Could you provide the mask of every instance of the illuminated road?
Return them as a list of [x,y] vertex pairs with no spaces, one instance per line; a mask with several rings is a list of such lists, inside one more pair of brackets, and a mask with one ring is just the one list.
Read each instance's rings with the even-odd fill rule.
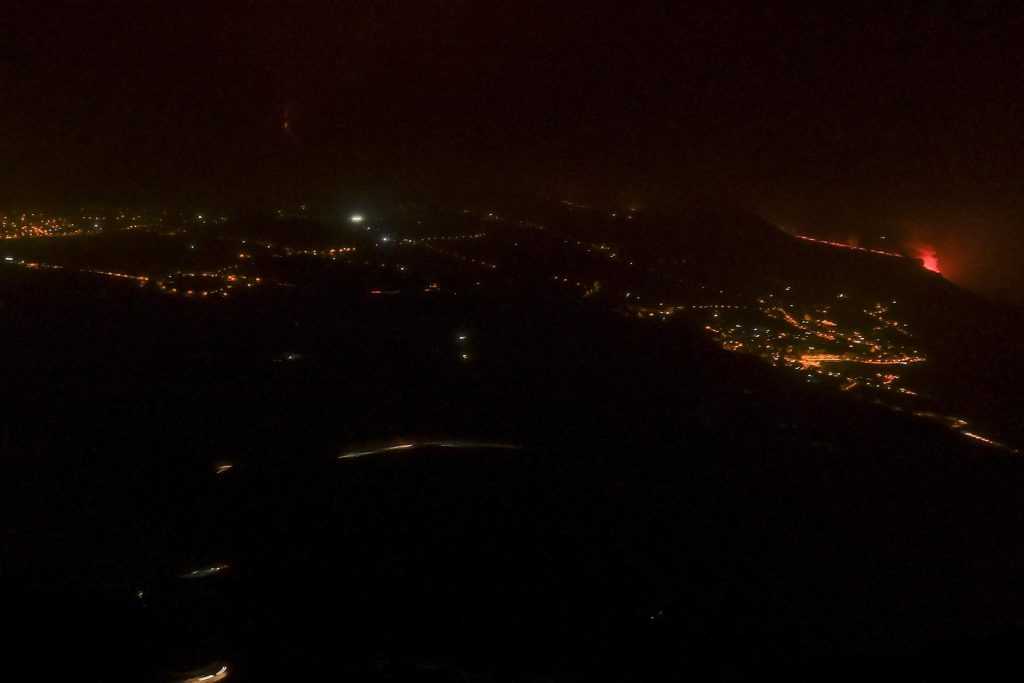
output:
[[370,449],[346,452],[336,457],[343,460],[359,458],[372,455],[429,447],[459,449],[504,450],[523,450],[522,446],[512,444],[488,442],[456,441],[419,441],[402,443]]
[[215,671],[208,674],[204,674],[181,679],[179,683],[215,683],[224,680],[228,677],[229,673],[228,667],[225,665],[220,667]]

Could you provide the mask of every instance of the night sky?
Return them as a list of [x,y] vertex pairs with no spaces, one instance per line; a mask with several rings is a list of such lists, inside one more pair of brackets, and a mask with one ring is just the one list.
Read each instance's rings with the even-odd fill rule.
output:
[[971,287],[1024,301],[1024,231],[1024,10],[1016,3],[805,3],[647,3],[639,2],[533,3],[411,0],[386,2],[32,3],[14,0],[0,14],[0,207],[51,209],[101,204],[199,206],[219,202],[232,206],[268,201],[327,200],[341,188],[373,183],[418,189],[452,186],[641,205],[707,196],[737,201],[793,231],[838,239],[871,239],[884,234],[898,244],[923,243],[937,250],[944,274]]

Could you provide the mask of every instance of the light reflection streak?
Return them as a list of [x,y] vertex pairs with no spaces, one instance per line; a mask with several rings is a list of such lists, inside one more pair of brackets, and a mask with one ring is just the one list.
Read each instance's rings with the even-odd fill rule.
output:
[[519,450],[523,450],[522,446],[513,444],[490,442],[456,441],[420,441],[403,443],[374,449],[346,452],[336,457],[341,460],[358,458],[366,456],[410,449],[431,447],[459,449]]

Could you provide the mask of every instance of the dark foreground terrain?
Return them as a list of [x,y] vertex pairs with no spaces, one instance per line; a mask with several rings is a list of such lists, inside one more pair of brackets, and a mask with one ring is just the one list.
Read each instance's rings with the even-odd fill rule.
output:
[[[549,276],[587,265],[546,247],[514,255],[540,217],[525,216],[501,247],[419,239],[496,229],[488,218],[429,234],[408,216],[366,237],[350,228],[295,238],[288,254],[274,231],[227,225],[217,237],[200,227],[89,250],[34,244],[9,247],[25,263],[61,263],[62,270],[10,266],[0,270],[0,414],[0,584],[7,624],[5,667],[28,667],[39,681],[72,675],[81,680],[316,680],[344,676],[357,680],[760,680],[772,675],[811,680],[984,678],[1022,673],[1018,650],[1024,642],[1024,462],[1011,446],[992,447],[883,394],[842,391],[835,381],[724,350],[697,315],[657,317],[610,299],[608,290],[636,284],[620,273],[605,271],[578,287],[553,286]],[[257,287],[203,298],[158,292],[154,279],[217,266],[240,250]],[[713,280],[723,308],[768,282],[781,293],[780,274],[768,271],[725,291],[723,266],[707,265],[674,290],[692,298]],[[896,277],[922,283],[922,300],[971,301],[898,265]],[[994,431],[1013,436],[1010,389],[992,398]],[[973,400],[929,399],[985,422],[977,390]],[[663,297],[672,264],[652,260],[647,283]],[[151,278],[139,285],[83,271],[115,268]],[[294,251],[356,246],[344,259]],[[866,300],[887,282],[879,275],[854,294]],[[940,354],[955,343],[939,335],[921,343]],[[840,277],[832,264],[799,275],[810,288],[817,271]],[[558,238],[581,228],[567,219]],[[161,244],[148,261],[147,238]]]

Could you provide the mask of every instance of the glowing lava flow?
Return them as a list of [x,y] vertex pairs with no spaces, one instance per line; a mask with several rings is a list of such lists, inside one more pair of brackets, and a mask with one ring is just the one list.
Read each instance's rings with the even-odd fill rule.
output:
[[917,257],[921,259],[923,266],[928,270],[937,273],[941,273],[939,266],[937,254],[935,250],[930,247],[921,246],[916,249],[917,253]]
[[859,246],[840,242],[819,239],[803,235],[793,234],[793,236],[803,240],[831,246],[881,255],[896,257],[900,257],[900,254],[874,249]]
[[[821,239],[790,233],[794,236],[802,240],[823,244],[830,246],[899,258],[901,254],[881,250],[862,247],[856,245]],[[917,257],[922,261],[924,268],[930,271],[941,274],[936,251],[933,248],[925,246],[915,246],[914,249]]]

